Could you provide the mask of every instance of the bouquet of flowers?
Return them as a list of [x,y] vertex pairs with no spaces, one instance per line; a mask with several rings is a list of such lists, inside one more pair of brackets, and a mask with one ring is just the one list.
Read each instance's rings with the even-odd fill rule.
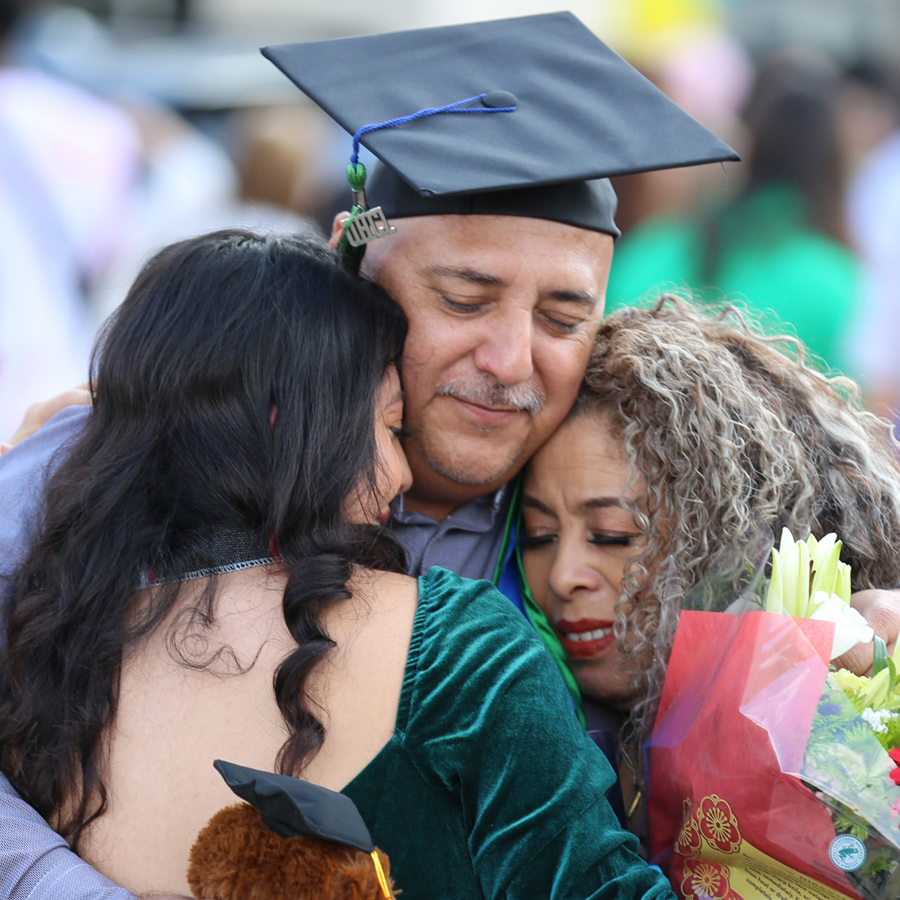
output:
[[680,615],[655,725],[648,747],[650,837],[653,860],[667,871],[677,893],[684,898],[814,900],[848,897],[881,900],[900,899],[900,767],[900,660],[888,658],[881,643],[872,677],[862,678],[832,666],[831,661],[861,640],[873,640],[872,630],[849,604],[850,572],[839,559],[841,544],[834,536],[797,542],[787,531],[773,554],[768,590],[754,594],[749,611],[738,614],[686,610]]

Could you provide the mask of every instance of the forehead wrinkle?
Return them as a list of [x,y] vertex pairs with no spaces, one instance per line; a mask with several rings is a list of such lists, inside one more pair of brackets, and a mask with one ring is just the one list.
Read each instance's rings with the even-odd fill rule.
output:
[[551,517],[556,518],[556,514],[545,504],[533,496],[526,493],[522,495],[521,506],[531,508]]
[[468,267],[457,267],[438,265],[433,265],[429,267],[429,272],[434,275],[453,278],[465,281],[469,283],[485,286],[504,286],[505,282],[499,277],[480,272]]
[[616,497],[602,497],[598,498],[590,498],[578,503],[576,509],[580,512],[588,512],[597,509],[601,509],[613,507],[623,508],[620,499]]

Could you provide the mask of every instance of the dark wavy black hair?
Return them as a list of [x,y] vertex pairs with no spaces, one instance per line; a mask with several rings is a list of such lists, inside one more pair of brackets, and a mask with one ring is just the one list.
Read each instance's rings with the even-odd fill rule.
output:
[[[169,246],[147,264],[101,336],[92,363],[93,411],[82,435],[47,484],[39,533],[12,581],[6,651],[0,659],[0,767],[22,796],[76,845],[84,827],[105,810],[106,796],[99,760],[104,733],[114,720],[123,652],[162,623],[180,595],[178,582],[154,587],[139,604],[131,602],[141,578],[154,571],[184,572],[220,562],[210,548],[211,531],[256,536],[263,547],[275,546],[289,576],[283,599],[284,619],[299,646],[280,666],[274,681],[275,698],[291,733],[277,759],[281,771],[294,771],[320,748],[325,732],[304,695],[304,678],[333,644],[318,621],[326,605],[347,598],[351,564],[404,572],[403,550],[377,527],[346,525],[341,516],[347,497],[361,485],[374,488],[376,456],[373,414],[376,395],[387,366],[399,359],[406,333],[406,317],[379,289],[346,273],[321,241],[297,236],[261,236],[241,231],[223,231]],[[215,614],[214,582],[190,622],[202,628]]]

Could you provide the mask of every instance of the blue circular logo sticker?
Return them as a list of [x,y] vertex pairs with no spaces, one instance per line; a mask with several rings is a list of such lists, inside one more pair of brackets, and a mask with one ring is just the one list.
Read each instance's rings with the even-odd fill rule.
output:
[[859,868],[865,861],[867,852],[864,843],[854,835],[846,834],[835,837],[829,848],[829,857],[834,866],[843,871],[853,871]]

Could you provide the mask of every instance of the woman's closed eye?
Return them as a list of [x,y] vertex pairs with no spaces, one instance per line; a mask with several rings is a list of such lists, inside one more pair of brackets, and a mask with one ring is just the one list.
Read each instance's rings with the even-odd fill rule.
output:
[[401,426],[396,426],[389,428],[393,437],[399,440],[404,440],[408,438],[412,435],[412,430],[408,425],[404,424]]
[[628,534],[603,534],[595,533],[590,536],[588,542],[595,545],[608,546],[620,546],[629,547],[638,535]]
[[[614,546],[629,547],[638,536],[633,534],[615,534],[593,533],[586,539],[588,543],[599,546]],[[525,550],[553,543],[559,537],[554,533],[543,533],[531,534],[527,533],[522,534],[519,540],[520,547]]]
[[553,534],[534,534],[522,533],[519,539],[519,545],[522,550],[525,550],[549,544],[556,540],[557,535]]

